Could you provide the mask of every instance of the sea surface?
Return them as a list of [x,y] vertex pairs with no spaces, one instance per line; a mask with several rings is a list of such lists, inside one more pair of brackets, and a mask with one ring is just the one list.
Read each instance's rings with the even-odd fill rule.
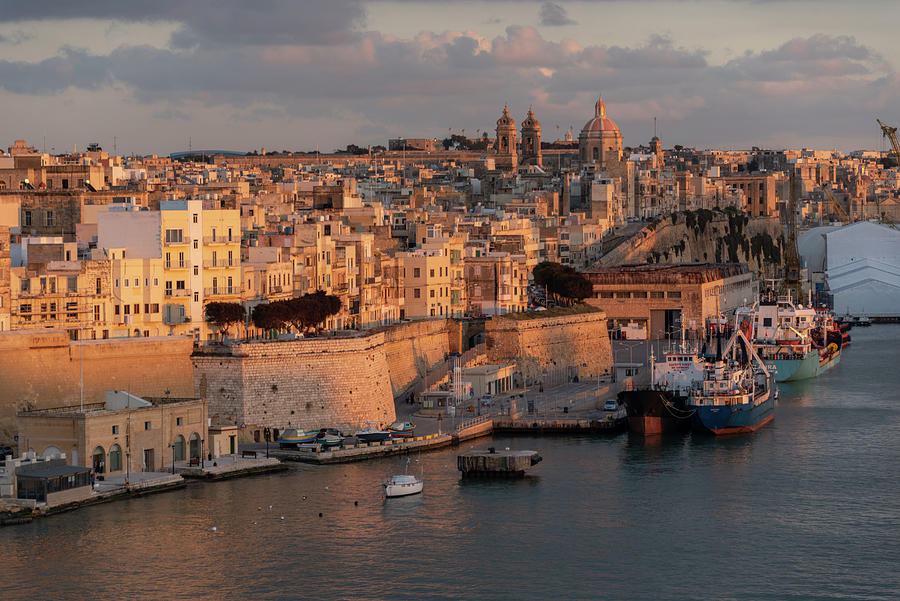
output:
[[721,440],[691,434],[646,440],[629,435],[561,437],[501,437],[472,441],[464,446],[540,449],[545,459],[523,480],[461,482],[455,463],[456,448],[412,457],[409,470],[425,474],[424,495],[384,501],[380,487],[382,478],[405,470],[406,457],[326,467],[298,466],[285,473],[191,486],[183,490],[97,506],[0,530],[0,600],[58,599],[479,599],[770,600],[841,599],[900,599],[900,325],[879,325],[851,331],[853,339],[839,366],[816,380],[782,386],[774,422],[751,436]]

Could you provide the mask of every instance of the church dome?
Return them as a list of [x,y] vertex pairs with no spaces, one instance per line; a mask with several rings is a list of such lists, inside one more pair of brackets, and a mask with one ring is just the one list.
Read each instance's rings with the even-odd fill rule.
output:
[[582,129],[582,135],[591,137],[595,136],[599,136],[604,133],[613,133],[620,134],[618,126],[610,119],[606,115],[606,106],[601,96],[595,105],[595,114],[594,118],[587,122]]

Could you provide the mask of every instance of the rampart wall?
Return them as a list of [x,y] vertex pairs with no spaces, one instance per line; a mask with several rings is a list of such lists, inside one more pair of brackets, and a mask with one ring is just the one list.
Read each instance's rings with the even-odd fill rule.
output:
[[408,388],[417,378],[422,377],[434,366],[444,360],[449,351],[448,320],[441,319],[410,322],[383,329],[385,350],[393,395],[398,395]]
[[66,332],[58,330],[0,332],[0,443],[7,441],[15,432],[15,411],[27,404],[36,408],[79,404],[83,362],[84,403],[103,402],[105,390],[127,390],[139,396],[165,396],[167,390],[172,397],[188,397],[194,394],[191,363],[192,341],[189,337],[125,338],[76,342],[70,340]]
[[488,360],[492,363],[516,363],[519,369],[528,378],[540,380],[543,372],[571,368],[581,377],[590,377],[610,371],[612,364],[612,355],[605,313],[597,312],[546,318],[518,319],[500,316],[489,320],[486,325],[486,345]]
[[235,343],[227,354],[195,354],[193,358],[195,394],[209,402],[209,413],[213,423],[236,423],[250,430],[262,427],[312,429],[331,426],[350,431],[367,421],[390,423],[395,419],[395,414],[385,332],[378,332],[366,336],[331,338],[326,337],[283,341]]

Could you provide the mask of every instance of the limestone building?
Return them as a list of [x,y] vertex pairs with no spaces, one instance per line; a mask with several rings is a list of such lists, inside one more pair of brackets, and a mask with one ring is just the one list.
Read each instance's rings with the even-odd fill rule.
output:
[[508,106],[505,106],[502,115],[497,121],[496,134],[496,157],[495,164],[498,169],[510,171],[515,169],[518,164],[516,123],[514,119],[510,116]]
[[593,164],[597,170],[608,168],[611,164],[620,160],[623,149],[623,137],[617,125],[607,117],[605,102],[600,97],[595,104],[595,116],[585,124],[579,136],[579,151],[582,164]]
[[520,164],[525,165],[535,165],[542,168],[541,135],[541,125],[534,115],[533,108],[530,107],[527,115],[522,124],[522,139]]

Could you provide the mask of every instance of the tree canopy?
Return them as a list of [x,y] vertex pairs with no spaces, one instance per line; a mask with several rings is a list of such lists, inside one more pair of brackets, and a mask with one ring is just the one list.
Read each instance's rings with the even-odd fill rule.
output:
[[205,318],[207,322],[217,327],[226,335],[231,325],[242,323],[245,318],[244,308],[240,303],[218,302],[207,302],[204,308]]
[[533,271],[534,280],[537,285],[545,287],[548,293],[565,300],[569,304],[574,301],[579,301],[592,295],[593,288],[591,282],[582,274],[571,267],[552,262],[542,262],[535,267]]
[[253,322],[256,327],[267,330],[291,327],[300,333],[319,329],[327,318],[340,312],[342,306],[340,298],[334,295],[328,295],[323,291],[319,291],[290,299],[257,305],[253,310],[252,317]]

